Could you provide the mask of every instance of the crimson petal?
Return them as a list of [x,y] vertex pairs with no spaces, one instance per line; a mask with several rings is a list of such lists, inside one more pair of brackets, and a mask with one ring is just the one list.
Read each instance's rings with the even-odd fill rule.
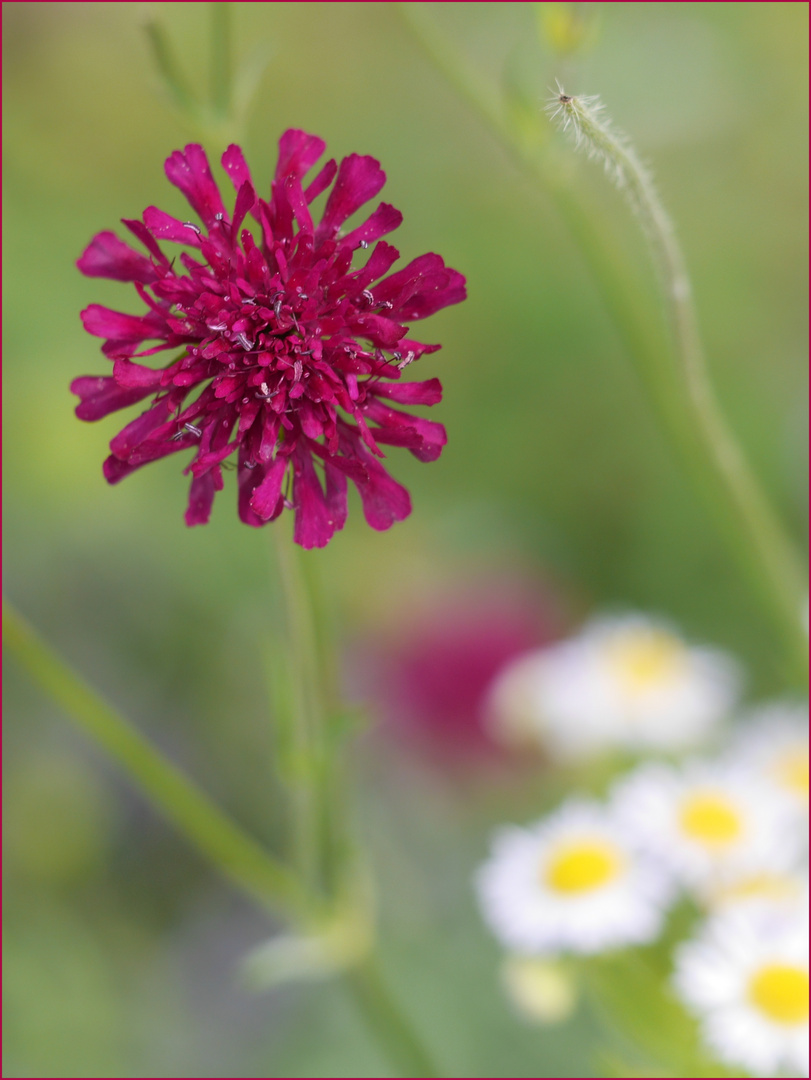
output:
[[369,244],[397,229],[402,222],[403,217],[401,212],[389,204],[381,203],[365,222],[344,237],[341,242],[342,247],[356,248],[363,244]]
[[297,451],[294,463],[294,485],[293,490],[295,510],[294,541],[306,549],[325,547],[335,531],[335,521],[314,468],[311,454],[306,449]]
[[281,137],[279,143],[279,157],[275,173],[275,180],[291,177],[302,178],[323,154],[326,148],[326,143],[317,136],[310,135],[299,129],[288,129]]
[[96,235],[77,262],[78,269],[88,277],[101,277],[124,282],[137,282],[148,285],[158,279],[158,274],[149,259],[135,251],[110,231],[105,231]]
[[134,404],[142,400],[152,392],[151,388],[121,388],[113,376],[97,377],[87,376],[74,379],[70,385],[70,391],[81,399],[75,411],[78,418],[87,421],[99,420],[113,412]]
[[393,479],[381,464],[358,443],[355,448],[355,453],[362,459],[366,469],[366,478],[352,477],[361,497],[364,515],[367,522],[371,527],[379,531],[385,531],[397,521],[403,520],[410,515],[412,507],[408,491]]
[[317,240],[329,239],[335,236],[343,223],[364,204],[378,194],[385,182],[385,174],[377,160],[370,156],[352,154],[341,161],[334,187],[330,193],[321,223],[316,232]]
[[188,506],[184,516],[187,527],[191,526],[208,523],[216,490],[215,478],[210,472],[203,476],[195,477],[192,481],[190,487]]
[[439,379],[434,378],[420,382],[397,383],[393,384],[378,382],[373,385],[368,386],[368,393],[404,404],[434,405],[440,402],[442,397],[442,387]]
[[213,178],[206,153],[199,144],[190,144],[185,147],[185,151],[176,151],[165,161],[165,171],[168,179],[183,192],[190,204],[209,229],[226,217],[226,211],[217,185]]
[[270,520],[277,516],[281,509],[279,505],[282,497],[281,490],[289,459],[281,455],[277,455],[276,459],[268,466],[261,482],[254,490],[250,499],[250,507],[263,522]]

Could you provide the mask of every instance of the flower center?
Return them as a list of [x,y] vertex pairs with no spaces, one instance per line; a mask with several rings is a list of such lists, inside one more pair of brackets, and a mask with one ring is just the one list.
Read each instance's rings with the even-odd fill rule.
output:
[[738,810],[730,800],[723,795],[709,792],[691,794],[682,805],[679,820],[683,832],[691,839],[711,848],[723,848],[738,839],[744,829]]
[[803,968],[785,964],[770,964],[761,968],[751,977],[748,988],[748,996],[751,1003],[762,1013],[771,1020],[777,1023],[789,1025],[799,1024],[808,1019],[809,1013],[809,975]]
[[778,783],[792,792],[801,796],[807,796],[809,792],[809,763],[807,755],[807,748],[799,746],[786,752],[777,759],[774,770]]
[[609,658],[616,673],[630,693],[644,692],[656,686],[673,680],[685,666],[686,650],[679,640],[667,632],[656,630],[635,630],[623,634],[608,646]]
[[580,841],[562,845],[543,868],[543,882],[554,891],[569,894],[588,892],[599,888],[616,878],[622,871],[624,860],[622,853],[611,843],[604,841]]

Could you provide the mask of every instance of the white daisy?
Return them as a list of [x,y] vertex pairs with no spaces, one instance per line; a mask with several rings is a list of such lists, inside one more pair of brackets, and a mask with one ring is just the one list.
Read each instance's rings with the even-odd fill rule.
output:
[[677,750],[699,744],[730,711],[737,698],[740,682],[739,667],[725,654],[711,648],[688,646],[668,624],[638,614],[592,620],[577,636],[520,658],[504,670],[493,686],[491,701],[494,730],[509,742],[532,733],[553,752],[565,757],[580,757],[615,746],[637,749]]
[[546,729],[542,706],[544,679],[548,665],[547,656],[560,646],[536,650],[519,656],[501,669],[490,687],[486,709],[492,734],[500,741],[514,747],[531,746],[548,741],[549,733]]
[[499,940],[511,950],[526,954],[545,954],[568,950],[590,954],[619,945],[652,941],[660,931],[665,906],[673,893],[669,877],[633,849],[626,836],[600,804],[572,799],[547,819],[530,828],[509,827],[496,834],[491,857],[478,871],[477,888],[484,917]]
[[619,821],[651,855],[661,861],[684,884],[706,901],[719,890],[765,875],[784,875],[796,869],[801,852],[801,835],[783,799],[747,770],[697,761],[678,769],[662,764],[646,764],[617,784],[611,798]]
[[799,907],[807,898],[807,867],[796,871],[763,870],[746,873],[727,872],[719,874],[716,880],[703,890],[702,898],[711,910],[726,909],[734,905],[764,902]]
[[740,728],[730,750],[730,758],[749,768],[786,796],[803,818],[807,820],[809,788],[809,718],[808,703],[786,703],[776,702],[754,711]]
[[766,904],[735,908],[710,919],[698,939],[681,946],[676,953],[675,988],[685,1003],[700,1019],[704,1037],[720,1060],[762,1076],[775,1076],[780,1069],[808,1074],[809,1007],[808,910],[787,920],[785,913]]

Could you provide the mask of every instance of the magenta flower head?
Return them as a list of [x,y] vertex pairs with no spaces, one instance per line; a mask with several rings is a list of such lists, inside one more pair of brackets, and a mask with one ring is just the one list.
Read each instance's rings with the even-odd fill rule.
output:
[[[400,253],[381,238],[400,226],[402,214],[381,202],[365,222],[344,235],[341,226],[384,187],[385,173],[373,157],[351,154],[338,165],[331,159],[305,187],[304,177],[324,153],[325,142],[298,129],[284,132],[269,202],[258,196],[241,149],[231,144],[221,161],[237,192],[233,213],[228,213],[202,147],[193,144],[173,153],[164,165],[168,179],[184,193],[203,225],[181,221],[151,206],[141,220],[122,220],[148,253],[139,253],[110,232],[98,233],[76,264],[84,274],[133,283],[147,310],[130,316],[93,303],[81,314],[87,332],[106,339],[101,350],[113,363],[113,375],[76,378],[70,388],[80,399],[76,415],[89,422],[150,398],[150,406],[113,438],[104,467],[105,479],[114,484],[146,463],[192,448],[196,453],[184,471],[192,476],[186,524],[206,524],[228,460],[236,453],[239,516],[247,525],[262,526],[287,508],[295,510],[294,540],[305,548],[323,547],[346,520],[348,478],[358,487],[367,523],[384,530],[411,513],[410,494],[381,466],[381,445],[405,447],[423,462],[437,459],[447,439],[443,425],[396,409],[391,404],[432,405],[442,398],[439,379],[406,383],[401,376],[412,362],[440,347],[411,340],[406,324],[465,299],[465,278],[435,254],[426,254],[386,277]],[[138,360],[179,349],[167,367],[152,368]],[[330,188],[319,224],[314,222],[309,205]],[[169,259],[158,241],[169,241],[193,250]],[[353,267],[354,254],[378,241],[362,266]],[[256,221],[253,230],[243,227],[249,214]]]

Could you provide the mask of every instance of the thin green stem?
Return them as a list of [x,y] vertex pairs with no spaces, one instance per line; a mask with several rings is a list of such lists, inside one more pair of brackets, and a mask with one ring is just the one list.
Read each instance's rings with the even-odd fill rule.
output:
[[[253,840],[153,746],[54,651],[5,599],[3,603],[3,644],[30,676],[34,682],[73,718],[83,730],[115,760],[172,825],[227,878],[262,909],[285,917],[290,923],[307,927],[323,925],[329,914],[326,905],[312,900],[297,877]],[[371,951],[344,975],[376,1039],[395,1067],[406,1076],[436,1076],[426,1052],[390,997],[373,962]]]
[[3,643],[36,683],[72,717],[86,733],[106,751],[147,795],[168,821],[226,877],[264,908],[297,921],[310,907],[310,902],[295,876],[244,832],[66,663],[4,599],[3,608]]
[[232,83],[233,79],[232,62],[232,4],[227,2],[211,2],[210,7],[210,67],[211,101],[212,112],[217,119],[222,121],[230,116],[232,105]]
[[281,713],[278,707],[278,685],[276,698],[277,706],[275,719],[279,736],[280,764],[291,798],[294,855],[299,871],[313,890],[323,889],[323,864],[322,819],[324,815],[323,776],[325,765],[324,714],[317,658],[317,637],[298,552],[282,528],[272,529],[272,537],[282,594],[285,617],[281,635],[277,634],[274,647],[280,649],[286,665],[285,671],[277,664],[271,677],[289,688],[287,710]]
[[[272,534],[284,601],[289,667],[287,673],[276,670],[276,680],[295,687],[290,699],[296,706],[284,716],[275,715],[283,730],[282,745],[287,747],[284,769],[293,799],[293,813],[299,864],[309,883],[333,899],[348,884],[345,877],[354,855],[350,848],[342,771],[343,757],[339,734],[328,727],[340,721],[340,710],[334,678],[334,661],[325,627],[326,615],[320,602],[316,568],[312,563],[312,553],[304,553],[277,525]],[[391,1062],[405,1076],[437,1076],[416,1034],[390,997],[374,961],[370,938],[374,915],[364,889],[353,900],[358,916],[366,925],[370,934],[369,948],[346,970],[345,979],[370,1029]]]
[[347,973],[347,983],[379,1044],[404,1077],[436,1077],[440,1075],[429,1054],[391,998],[373,956],[369,956]]
[[561,115],[564,127],[572,123],[578,142],[603,161],[608,171],[639,215],[660,273],[674,338],[677,363],[693,414],[695,431],[705,460],[720,480],[718,490],[723,494],[731,525],[743,530],[790,638],[804,657],[807,651],[800,624],[800,607],[807,587],[800,559],[763,493],[721,411],[710,380],[703,351],[687,266],[671,220],[664,208],[652,178],[625,137],[618,135],[600,113],[601,107],[595,99],[566,96],[562,91],[556,109]]
[[[552,146],[511,126],[496,102],[482,92],[482,85],[424,16],[421,3],[397,3],[397,10],[434,64],[491,129],[511,156],[549,193],[578,244],[662,423],[688,468],[697,489],[744,574],[782,634],[799,673],[807,672],[807,643],[800,623],[800,609],[806,582],[793,546],[761,491],[719,409],[708,379],[683,259],[671,226],[661,206],[647,222],[648,234],[659,233],[657,244],[669,283],[668,300],[679,368],[672,367],[669,352],[636,300],[633,274],[620,262],[606,221],[592,210]],[[638,188],[631,193],[637,205],[648,199],[641,169]]]
[[287,660],[287,671],[276,670],[271,676],[276,682],[274,696],[278,702],[279,683],[288,686],[288,707],[285,713],[276,708],[276,728],[280,741],[282,764],[293,804],[293,821],[298,865],[313,889],[330,896],[343,886],[342,878],[345,866],[354,854],[349,839],[344,773],[343,737],[346,733],[346,716],[338,697],[334,651],[327,626],[328,618],[321,595],[318,569],[312,554],[301,550],[280,527],[272,533],[285,610],[285,633],[277,642]]

